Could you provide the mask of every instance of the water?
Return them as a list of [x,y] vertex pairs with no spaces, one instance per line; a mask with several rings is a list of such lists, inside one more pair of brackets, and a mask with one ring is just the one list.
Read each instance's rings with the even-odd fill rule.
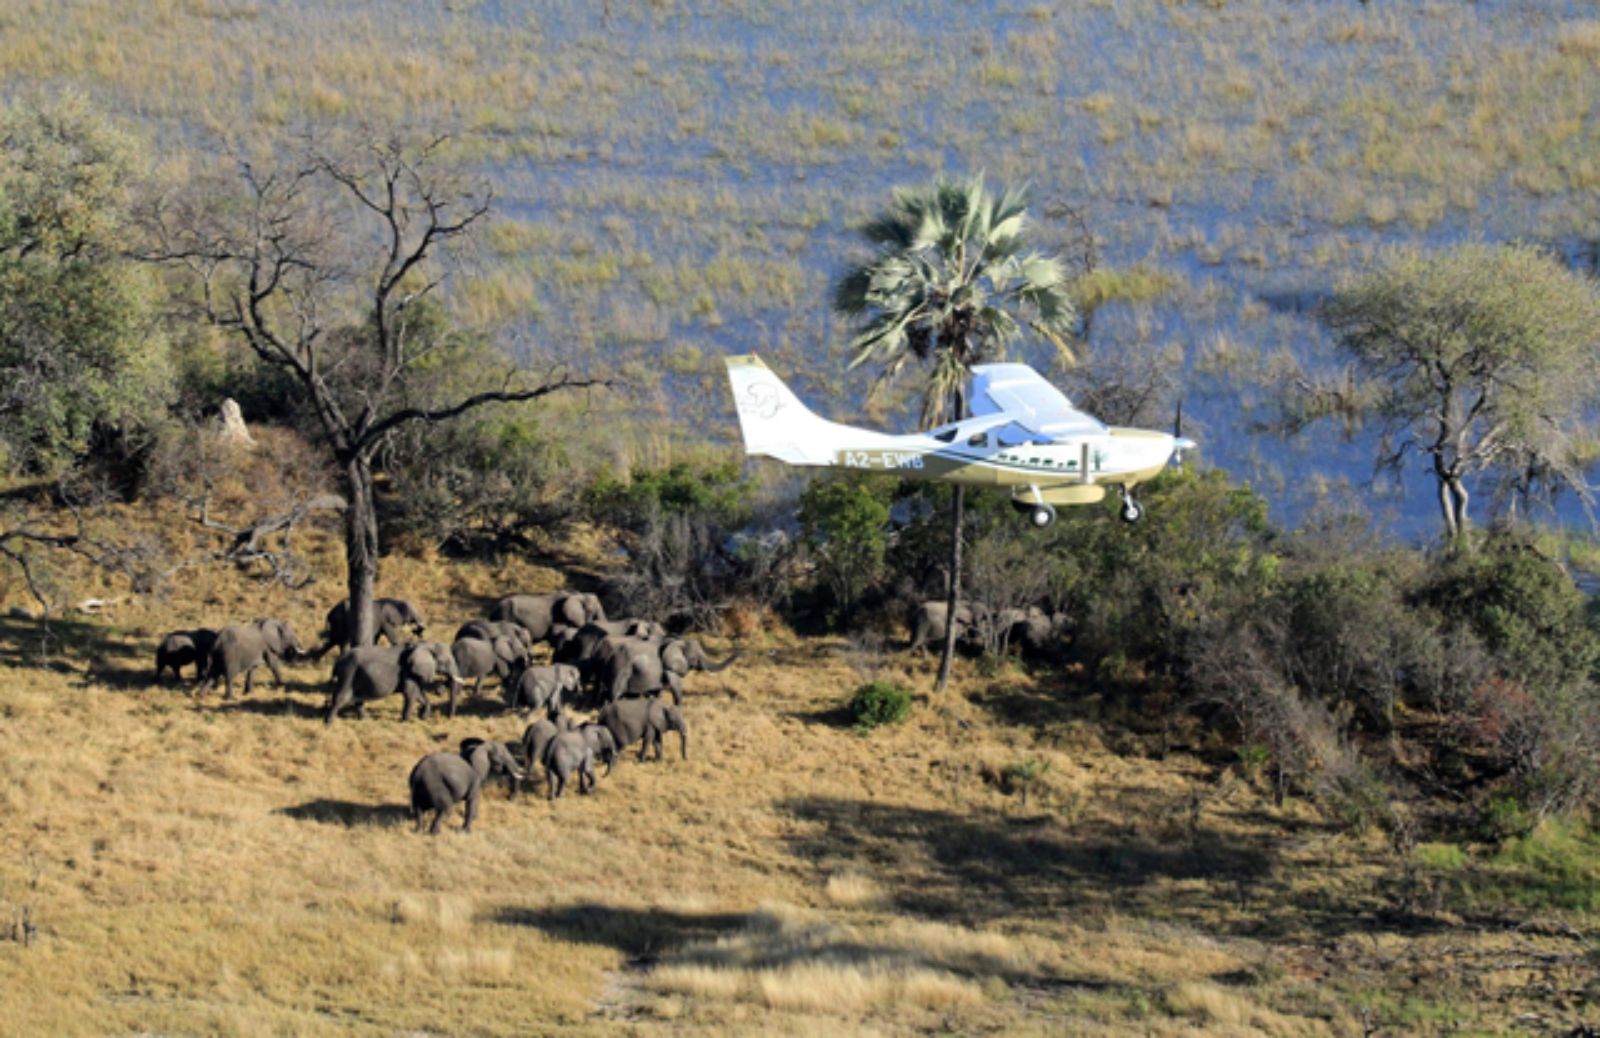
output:
[[[1290,357],[1311,372],[1337,371],[1342,363],[1313,306],[1385,246],[1516,240],[1544,241],[1589,270],[1600,233],[1600,32],[1590,3],[1235,0],[1213,7],[1152,0],[1034,3],[1011,0],[916,0],[859,6],[809,0],[397,4],[334,5],[304,0],[210,25],[234,49],[256,48],[240,83],[217,85],[252,112],[314,80],[346,98],[362,98],[362,75],[414,53],[461,62],[431,93],[390,102],[407,119],[497,127],[474,170],[495,183],[499,216],[539,231],[538,244],[462,271],[458,282],[506,269],[536,280],[537,309],[509,330],[530,365],[561,360],[634,378],[641,406],[694,434],[732,440],[737,433],[719,356],[758,349],[821,411],[839,419],[907,427],[912,408],[865,409],[866,376],[843,372],[848,329],[828,310],[829,284],[859,252],[851,226],[888,203],[893,186],[984,171],[992,184],[1033,184],[1036,244],[1047,252],[1074,246],[1074,228],[1061,207],[1081,209],[1105,267],[1151,266],[1173,277],[1174,289],[1156,302],[1109,305],[1095,316],[1087,360],[1171,354],[1179,378],[1139,419],[1165,428],[1180,397],[1202,459],[1260,487],[1289,526],[1326,501],[1362,510],[1399,540],[1429,539],[1440,528],[1432,487],[1418,465],[1373,483],[1374,432],[1322,428],[1288,443],[1259,431],[1282,387],[1262,376]],[[111,80],[90,82],[106,104],[191,142],[182,100],[154,105]],[[468,89],[526,72],[534,84],[526,105]],[[331,40],[358,56],[341,66],[319,49]],[[1580,514],[1568,500],[1553,517],[1572,524]],[[373,114],[359,104],[342,116],[353,122]]]

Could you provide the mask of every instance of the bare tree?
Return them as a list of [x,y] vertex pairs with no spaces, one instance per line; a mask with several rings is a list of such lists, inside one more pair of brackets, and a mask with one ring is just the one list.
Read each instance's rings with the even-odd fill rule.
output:
[[146,257],[187,274],[201,317],[239,338],[261,361],[287,372],[316,418],[321,440],[335,462],[345,501],[346,562],[356,645],[370,643],[379,552],[372,459],[389,434],[409,423],[445,421],[489,403],[531,401],[557,391],[605,383],[555,374],[535,383],[509,367],[476,391],[440,388],[428,379],[423,361],[441,347],[438,337],[427,334],[423,303],[438,293],[445,279],[441,253],[487,218],[491,195],[452,173],[441,160],[442,137],[416,142],[391,137],[367,139],[342,153],[309,143],[292,161],[261,164],[235,156],[236,184],[209,182],[181,203],[156,205],[148,216],[154,243]]

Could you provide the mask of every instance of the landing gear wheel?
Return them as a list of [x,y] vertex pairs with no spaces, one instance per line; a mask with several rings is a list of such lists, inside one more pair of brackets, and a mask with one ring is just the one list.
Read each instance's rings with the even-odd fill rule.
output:
[[1125,496],[1119,516],[1126,523],[1136,523],[1142,519],[1144,514],[1144,509],[1132,496]]
[[1042,529],[1051,525],[1056,517],[1055,509],[1049,504],[1040,504],[1029,508],[1028,515],[1030,524],[1037,529]]

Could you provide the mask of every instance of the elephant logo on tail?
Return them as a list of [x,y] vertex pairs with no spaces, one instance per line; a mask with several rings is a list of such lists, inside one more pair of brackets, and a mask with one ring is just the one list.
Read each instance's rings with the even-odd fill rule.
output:
[[785,406],[778,388],[774,383],[762,381],[748,386],[739,402],[739,410],[748,415],[770,421]]

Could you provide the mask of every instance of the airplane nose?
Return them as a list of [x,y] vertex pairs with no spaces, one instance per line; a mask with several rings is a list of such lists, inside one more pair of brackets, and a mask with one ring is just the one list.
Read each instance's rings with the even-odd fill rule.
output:
[[1198,445],[1195,441],[1186,437],[1174,437],[1172,450],[1170,456],[1170,463],[1174,466],[1180,466],[1182,463],[1184,451],[1195,449]]

